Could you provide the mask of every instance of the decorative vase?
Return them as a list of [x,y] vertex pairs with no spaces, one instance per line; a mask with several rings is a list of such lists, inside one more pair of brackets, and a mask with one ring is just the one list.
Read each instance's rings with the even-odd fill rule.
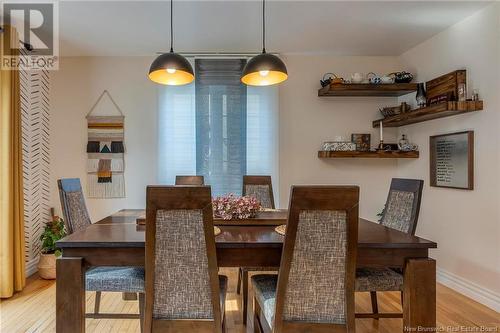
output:
[[424,83],[418,83],[417,86],[417,93],[416,97],[417,105],[420,107],[425,107],[426,105],[427,100],[426,97],[426,93],[424,85]]
[[409,141],[407,139],[405,134],[402,134],[402,137],[399,141],[399,145],[400,147],[404,147],[408,145],[409,143]]
[[40,277],[44,279],[55,279],[56,277],[56,258],[55,254],[41,254],[40,257],[38,265],[38,272]]

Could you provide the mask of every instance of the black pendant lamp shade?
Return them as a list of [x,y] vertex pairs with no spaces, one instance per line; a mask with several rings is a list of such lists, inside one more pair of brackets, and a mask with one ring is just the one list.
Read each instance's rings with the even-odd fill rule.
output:
[[181,55],[173,51],[173,0],[170,0],[170,15],[171,13],[170,21],[171,25],[170,38],[171,36],[170,45],[170,52],[162,54],[156,58],[150,66],[149,75],[150,80],[157,83],[167,85],[182,85],[190,83],[194,80],[194,72],[191,65],[187,59]]
[[171,52],[162,54],[154,60],[150,67],[149,74],[149,78],[154,82],[166,85],[182,85],[190,83],[194,80],[194,72],[191,65],[187,59],[181,55],[172,51]]
[[276,84],[284,81],[288,78],[286,66],[281,59],[274,55],[265,52],[254,57],[248,61],[243,71],[241,81],[245,84],[255,86],[266,86]]
[[286,80],[288,76],[286,66],[282,60],[276,56],[265,52],[265,0],[263,0],[262,14],[263,18],[263,49],[262,54],[256,56],[249,60],[244,68],[241,80],[244,84],[254,86],[267,86],[277,84]]

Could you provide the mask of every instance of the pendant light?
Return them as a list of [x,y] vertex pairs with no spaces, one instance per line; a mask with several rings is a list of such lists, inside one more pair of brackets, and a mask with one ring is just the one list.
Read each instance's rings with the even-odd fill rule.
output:
[[160,84],[169,85],[182,85],[190,83],[194,80],[194,73],[191,65],[187,59],[181,55],[173,51],[173,0],[170,0],[170,22],[171,26],[170,33],[170,52],[162,54],[156,58],[150,66],[149,75],[150,80]]
[[261,54],[254,57],[247,62],[242,75],[241,80],[244,84],[254,86],[267,86],[280,83],[286,80],[288,76],[286,67],[281,59],[274,55],[266,53],[265,44],[265,0],[263,0],[262,14],[263,18],[262,24],[263,24],[262,34],[263,49]]

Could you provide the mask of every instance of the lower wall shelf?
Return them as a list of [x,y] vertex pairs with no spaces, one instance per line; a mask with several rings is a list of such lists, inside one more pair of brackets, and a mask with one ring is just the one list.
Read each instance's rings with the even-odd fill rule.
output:
[[318,151],[318,158],[419,158],[419,151]]

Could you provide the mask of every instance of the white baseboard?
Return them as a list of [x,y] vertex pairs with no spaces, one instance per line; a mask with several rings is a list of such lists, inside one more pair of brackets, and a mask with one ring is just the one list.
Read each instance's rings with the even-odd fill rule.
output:
[[28,277],[32,275],[38,271],[37,267],[39,259],[38,257],[36,258],[35,258],[26,263],[25,269],[26,271],[26,277]]
[[489,289],[483,287],[473,282],[463,278],[455,274],[440,268],[437,268],[437,282],[438,282],[486,306],[500,313],[500,294],[493,291]]

